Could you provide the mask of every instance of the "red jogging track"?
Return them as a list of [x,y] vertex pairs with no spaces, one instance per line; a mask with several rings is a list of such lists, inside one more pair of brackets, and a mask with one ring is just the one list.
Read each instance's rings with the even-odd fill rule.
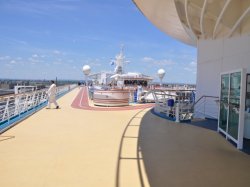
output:
[[150,108],[154,106],[155,105],[151,103],[149,104],[139,104],[135,106],[131,106],[113,107],[100,107],[96,106],[94,107],[89,105],[88,96],[88,92],[87,87],[82,87],[75,99],[74,100],[71,105],[71,107],[79,109],[87,110],[104,111],[112,111],[129,110],[134,110],[139,109]]

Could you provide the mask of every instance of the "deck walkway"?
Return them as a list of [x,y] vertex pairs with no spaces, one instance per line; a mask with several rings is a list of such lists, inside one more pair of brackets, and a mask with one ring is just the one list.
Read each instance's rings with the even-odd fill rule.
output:
[[250,157],[239,151],[217,133],[212,131],[197,127],[174,123],[153,115],[149,109],[144,109],[120,111],[94,111],[71,108],[71,104],[80,90],[76,89],[58,100],[62,109],[56,110],[52,109],[48,110],[44,109],[28,118],[0,136],[0,187],[7,187],[102,187],[143,187],[149,186],[153,187],[196,186],[248,186],[250,182]]

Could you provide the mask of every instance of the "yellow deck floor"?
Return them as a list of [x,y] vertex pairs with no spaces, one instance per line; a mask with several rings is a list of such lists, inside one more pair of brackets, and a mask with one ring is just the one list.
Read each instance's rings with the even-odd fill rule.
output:
[[91,111],[71,108],[71,104],[79,90],[75,89],[57,101],[62,109],[57,110],[53,109],[48,110],[43,109],[4,133],[0,135],[0,187],[101,187],[130,187],[149,186],[153,187],[192,186],[250,186],[250,156],[239,151],[217,133],[204,129],[171,122],[153,115],[147,110],[113,111]]

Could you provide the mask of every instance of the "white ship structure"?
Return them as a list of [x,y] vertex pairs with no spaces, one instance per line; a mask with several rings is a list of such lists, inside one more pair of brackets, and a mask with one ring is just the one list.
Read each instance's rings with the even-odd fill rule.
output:
[[140,92],[142,92],[142,87],[146,88],[153,79],[152,77],[142,74],[143,73],[131,72],[125,73],[124,68],[124,64],[126,63],[124,54],[124,50],[123,45],[119,54],[115,58],[113,62],[115,66],[113,73],[102,72],[98,74],[94,74],[89,76],[96,85],[94,85],[94,89],[93,98],[94,104],[98,106],[127,106],[133,101],[137,101],[137,98],[134,97],[134,92],[137,91],[138,87],[141,88]]
[[[162,80],[166,72],[162,69],[158,70],[158,75],[161,81],[160,86],[156,87],[152,82],[153,78],[147,75],[141,73],[135,72],[130,72],[126,73],[124,70],[124,65],[126,62],[123,50],[123,46],[120,52],[115,58],[113,62],[115,66],[113,75],[103,72],[99,74],[90,75],[91,78],[103,77],[102,78],[103,81],[101,85],[94,85],[90,87],[90,97],[93,101],[94,105],[99,106],[111,107],[126,106],[130,105],[134,103],[155,103],[154,112],[167,118],[176,121],[191,120],[193,116],[193,109],[195,93],[195,88],[186,85],[182,86],[173,86],[170,88],[162,87]],[[95,83],[101,82],[96,80],[91,81]],[[108,77],[104,76],[111,75]]]
[[217,97],[220,102],[209,104],[209,107],[201,108],[195,105],[195,113],[198,115],[206,111],[203,117],[208,117],[213,116],[213,118],[218,119],[218,131],[222,133],[229,139],[235,143],[240,150],[243,146],[243,138],[250,139],[250,61],[249,63],[250,55],[250,0],[167,0],[133,0],[136,5],[140,10],[154,25],[167,34],[187,44],[197,47],[198,52],[197,63],[196,102],[204,102],[209,98]]

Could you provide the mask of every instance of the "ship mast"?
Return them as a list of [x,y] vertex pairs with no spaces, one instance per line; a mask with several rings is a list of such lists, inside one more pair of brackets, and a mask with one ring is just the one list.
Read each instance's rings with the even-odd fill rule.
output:
[[115,66],[116,64],[115,70],[114,70],[116,74],[123,74],[124,72],[124,67],[123,69],[124,61],[125,57],[123,52],[124,50],[124,45],[121,45],[121,49],[119,54],[117,56],[116,54],[115,61]]

